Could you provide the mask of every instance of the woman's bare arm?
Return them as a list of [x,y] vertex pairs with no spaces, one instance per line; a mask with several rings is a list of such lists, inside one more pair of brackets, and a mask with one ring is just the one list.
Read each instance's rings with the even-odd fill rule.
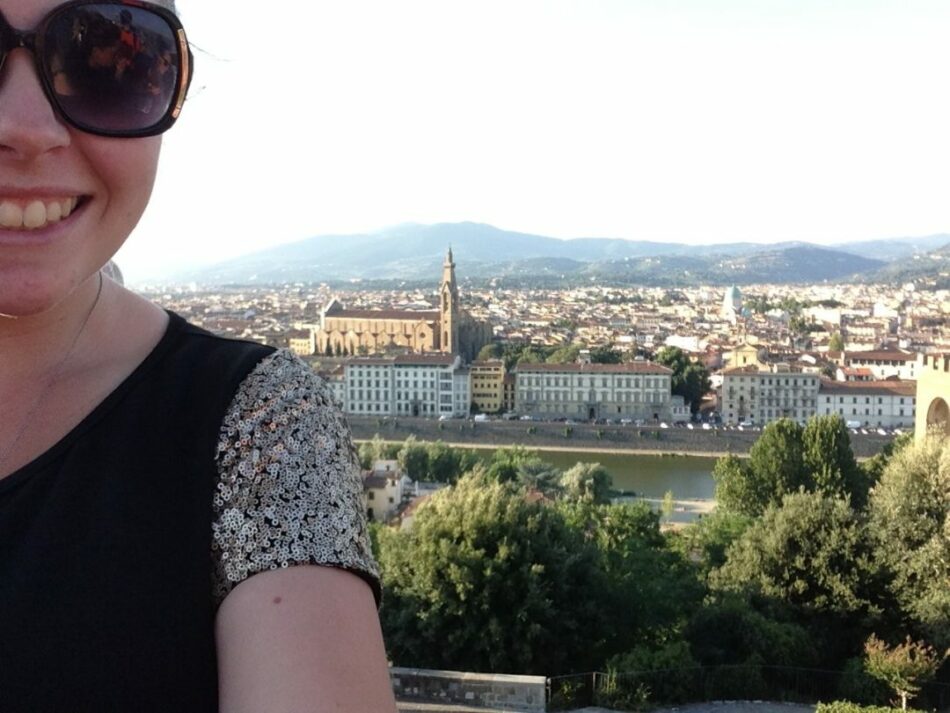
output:
[[343,570],[319,566],[296,566],[258,574],[242,582],[226,597],[219,610],[216,625],[221,713],[324,713],[385,713],[396,711],[376,608],[371,588],[357,576]]

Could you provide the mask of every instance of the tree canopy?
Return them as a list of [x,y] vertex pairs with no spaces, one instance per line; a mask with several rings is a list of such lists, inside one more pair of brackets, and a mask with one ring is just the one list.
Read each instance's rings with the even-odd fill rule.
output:
[[388,594],[381,612],[390,653],[395,661],[412,661],[412,665],[463,670],[552,674],[591,667],[606,631],[602,595],[605,583],[596,547],[568,525],[557,509],[528,501],[517,487],[468,475],[452,488],[435,494],[419,511],[410,533],[387,531],[379,538],[379,557]]
[[691,361],[688,355],[682,350],[676,347],[665,347],[656,354],[656,362],[673,370],[671,382],[671,390],[673,394],[682,396],[690,408],[692,413],[698,412],[703,398],[711,387],[708,371],[704,365]]
[[877,561],[887,574],[888,588],[921,632],[941,648],[950,648],[950,447],[946,440],[928,439],[922,443],[909,446],[896,453],[886,467],[870,498],[870,531],[875,543]]

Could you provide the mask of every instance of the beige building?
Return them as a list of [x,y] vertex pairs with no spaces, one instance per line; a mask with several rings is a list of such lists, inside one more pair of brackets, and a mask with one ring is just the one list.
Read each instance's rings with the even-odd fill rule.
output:
[[916,383],[912,381],[889,380],[881,381],[834,381],[823,379],[820,386],[818,402],[818,415],[838,414],[849,424],[859,423],[864,427],[905,428],[914,426],[915,420]]
[[730,368],[724,371],[721,402],[721,415],[724,423],[732,425],[750,423],[758,426],[782,418],[789,418],[802,423],[816,414],[820,378],[816,373],[804,373],[801,369],[782,364],[756,365]]
[[731,368],[756,366],[755,367],[762,366],[764,362],[759,358],[761,347],[746,343],[736,348],[728,355],[728,363]]
[[929,433],[950,438],[950,354],[944,355],[928,355],[920,357],[917,386],[917,409],[915,427],[915,438],[920,441]]
[[375,462],[372,470],[363,473],[363,500],[367,519],[385,522],[395,515],[408,488],[409,480],[402,472],[396,460],[381,460]]
[[316,342],[314,330],[310,329],[293,330],[288,335],[288,350],[297,355],[302,357],[314,355],[316,348]]
[[497,413],[503,410],[504,404],[504,391],[505,369],[503,360],[473,361],[470,366],[471,380],[472,401],[481,413]]
[[672,369],[648,362],[634,362],[623,364],[526,364],[515,367],[517,411],[522,414],[546,418],[564,417],[583,420],[628,418],[654,421],[671,420],[671,385]]
[[335,298],[321,311],[319,328],[315,334],[315,348],[319,353],[329,355],[367,355],[391,352],[439,352],[449,354],[459,354],[466,360],[472,360],[483,346],[491,341],[492,333],[489,323],[475,321],[461,307],[452,252],[449,248],[443,266],[443,274],[439,292],[439,309],[427,311],[395,310],[349,310]]

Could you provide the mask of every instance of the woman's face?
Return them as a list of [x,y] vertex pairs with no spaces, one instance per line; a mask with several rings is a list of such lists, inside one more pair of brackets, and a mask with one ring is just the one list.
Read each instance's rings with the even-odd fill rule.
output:
[[[161,141],[159,137],[122,139],[93,136],[67,126],[57,116],[45,96],[30,53],[22,48],[10,52],[0,74],[0,314],[23,316],[40,314],[60,305],[110,259],[126,239],[146,208],[153,185]],[[0,11],[13,28],[32,29],[52,9],[63,3],[56,0],[0,0]]]

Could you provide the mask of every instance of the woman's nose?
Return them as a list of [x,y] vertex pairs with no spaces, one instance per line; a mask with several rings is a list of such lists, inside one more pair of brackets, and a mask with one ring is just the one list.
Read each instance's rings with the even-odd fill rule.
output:
[[68,127],[60,120],[46,96],[31,58],[25,49],[11,51],[0,73],[0,158],[5,156],[23,160],[29,160],[52,150],[69,145],[71,137]]

